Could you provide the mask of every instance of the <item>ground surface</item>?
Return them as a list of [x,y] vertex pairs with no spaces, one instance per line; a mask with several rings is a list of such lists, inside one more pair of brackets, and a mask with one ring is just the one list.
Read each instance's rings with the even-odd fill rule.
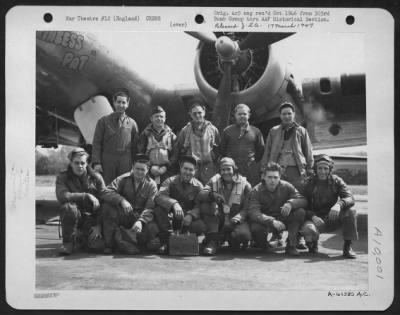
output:
[[57,226],[42,224],[48,219],[58,214],[54,210],[54,177],[42,177],[37,182],[37,198],[36,223],[36,290],[100,290],[104,289],[111,290],[301,290],[306,288],[310,290],[368,290],[367,203],[366,186],[352,187],[356,195],[357,203],[360,240],[352,246],[358,255],[356,260],[343,259],[341,255],[342,241],[340,233],[322,234],[320,241],[320,254],[312,255],[305,252],[299,257],[294,258],[286,256],[282,248],[275,249],[270,253],[262,253],[256,249],[249,249],[245,252],[233,254],[226,248],[222,248],[217,256],[211,257],[198,256],[190,257],[174,257],[149,254],[133,256],[117,255],[106,256],[99,254],[91,254],[80,252],[68,257],[61,257],[56,253],[60,243]]

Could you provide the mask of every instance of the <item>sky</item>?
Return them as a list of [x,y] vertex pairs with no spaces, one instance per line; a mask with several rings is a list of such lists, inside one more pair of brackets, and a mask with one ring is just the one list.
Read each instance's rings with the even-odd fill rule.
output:
[[[183,32],[104,32],[96,35],[100,42],[107,47],[127,65],[141,76],[163,88],[172,88],[182,85],[196,87],[193,68],[198,40]],[[291,63],[297,79],[325,76],[332,76],[347,73],[365,72],[364,65],[364,46],[363,35],[358,33],[309,33],[298,33],[275,44],[275,48],[279,50],[280,56]]]

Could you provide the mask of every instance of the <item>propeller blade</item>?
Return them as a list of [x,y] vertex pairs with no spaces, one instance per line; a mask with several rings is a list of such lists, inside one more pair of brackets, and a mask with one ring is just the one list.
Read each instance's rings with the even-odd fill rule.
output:
[[265,33],[256,32],[252,33],[249,33],[239,44],[239,46],[241,50],[252,49],[263,48],[267,46],[277,42],[294,34],[295,33]]
[[213,32],[191,32],[188,31],[184,32],[203,42],[211,44],[214,44],[217,38]]
[[232,62],[226,62],[222,64],[224,73],[219,86],[218,93],[216,98],[215,105],[213,110],[212,121],[219,131],[222,132],[225,127],[229,125],[231,106],[231,87],[232,81],[231,74]]

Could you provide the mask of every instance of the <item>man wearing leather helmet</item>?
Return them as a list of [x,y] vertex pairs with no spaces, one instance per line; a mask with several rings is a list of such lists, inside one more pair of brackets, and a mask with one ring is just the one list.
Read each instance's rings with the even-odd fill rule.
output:
[[308,200],[309,205],[306,214],[306,220],[300,232],[304,235],[309,252],[314,253],[318,252],[318,241],[320,233],[330,229],[331,230],[337,228],[339,224],[343,225],[343,236],[344,240],[343,251],[344,258],[357,258],[351,247],[352,241],[358,239],[356,210],[352,208],[355,204],[353,196],[343,179],[332,173],[334,163],[328,155],[322,154],[315,157],[314,168],[315,174],[306,181],[304,187],[301,189],[303,194]]
[[215,239],[210,241],[204,249],[204,252],[210,255],[215,254],[217,250],[219,237],[227,241],[233,250],[239,250],[242,243],[244,250],[251,239],[250,227],[246,221],[248,206],[247,198],[251,190],[251,186],[244,176],[238,174],[238,169],[233,159],[224,156],[219,163],[219,173],[212,177],[206,185],[204,190],[199,193],[200,210],[202,215],[207,216],[208,213],[217,213],[216,220],[212,226],[211,232],[215,234]]

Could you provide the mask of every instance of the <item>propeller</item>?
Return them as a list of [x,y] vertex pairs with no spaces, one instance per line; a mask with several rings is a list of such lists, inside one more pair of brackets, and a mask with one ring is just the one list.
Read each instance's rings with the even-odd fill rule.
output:
[[221,133],[225,127],[229,124],[231,107],[232,107],[232,98],[231,93],[232,77],[231,79],[232,62],[227,61],[222,63],[223,71],[223,76],[220,83],[212,116],[212,122]]
[[268,46],[293,34],[294,33],[250,33],[240,42],[233,39],[227,36],[223,35],[217,38],[214,33],[204,32],[185,32],[190,35],[208,44],[214,44],[218,57],[220,69],[223,73],[222,78],[219,85],[212,116],[212,121],[221,133],[229,123],[230,117],[230,113],[233,107],[232,84],[235,91],[238,90],[238,82],[237,77],[232,83],[232,72],[237,73],[243,72],[252,61],[245,52],[249,49],[255,49]]

